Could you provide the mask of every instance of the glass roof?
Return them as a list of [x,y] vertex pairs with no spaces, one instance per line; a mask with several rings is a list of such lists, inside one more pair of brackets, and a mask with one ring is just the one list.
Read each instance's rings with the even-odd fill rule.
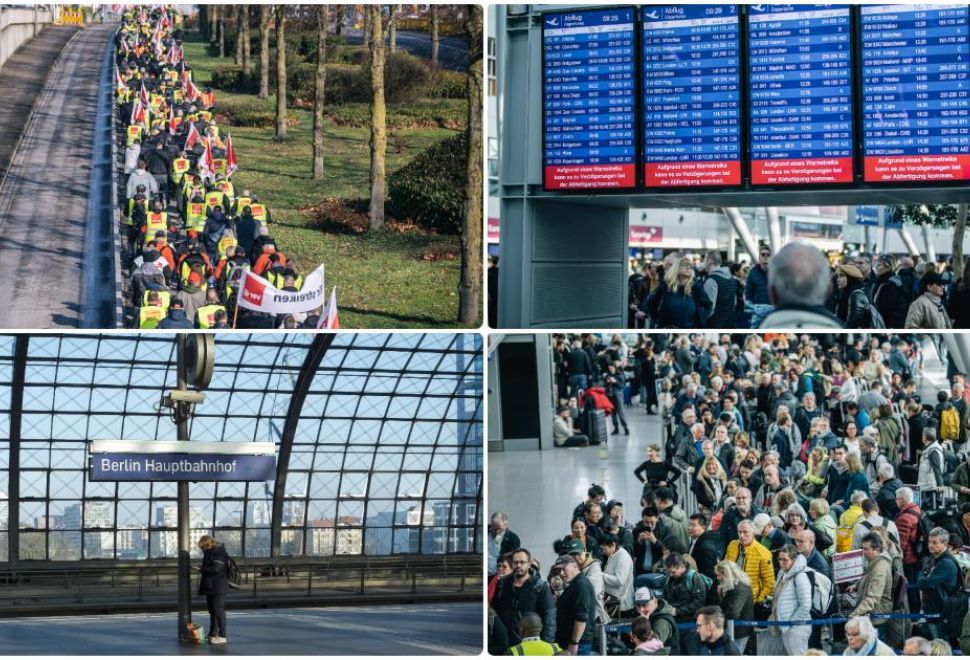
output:
[[[477,534],[482,470],[482,343],[479,334],[365,334],[337,333],[309,383],[295,426],[282,508],[280,550],[283,557],[364,554],[482,552]],[[157,409],[162,394],[175,386],[176,343],[174,334],[24,335],[26,342],[19,441],[11,441],[12,416],[16,415],[17,336],[0,336],[0,561],[7,561],[11,511],[20,517],[15,547],[21,560],[115,559],[175,557],[176,482],[89,482],[86,477],[86,440],[175,440],[176,430],[166,411]],[[311,355],[315,334],[217,334],[215,373],[190,425],[190,439],[200,441],[271,441],[279,448],[301,370]],[[190,484],[192,538],[211,533],[238,556],[269,557],[275,482],[201,482]],[[19,503],[7,500],[12,479],[19,479]]]

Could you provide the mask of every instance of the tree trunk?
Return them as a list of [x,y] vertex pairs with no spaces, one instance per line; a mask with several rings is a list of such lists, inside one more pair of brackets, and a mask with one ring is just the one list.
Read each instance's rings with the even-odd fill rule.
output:
[[388,48],[390,53],[396,53],[396,14],[400,6],[392,3],[389,10],[388,35]]
[[370,9],[364,4],[364,11],[362,21],[362,38],[364,47],[369,49],[371,36],[370,27]]
[[260,34],[260,85],[258,97],[264,99],[269,97],[269,77],[270,57],[269,44],[270,22],[270,5],[260,5],[260,24],[259,28]]
[[210,30],[211,13],[208,5],[203,4],[199,6],[199,26],[200,32],[204,40],[211,40],[211,28]]
[[215,46],[217,42],[218,20],[219,9],[217,5],[210,5],[208,13],[208,38],[210,45]]
[[247,5],[239,5],[236,7],[235,18],[236,27],[235,40],[234,65],[242,66],[243,36],[242,26],[243,22],[243,18],[247,10]]
[[251,45],[250,22],[249,6],[244,4],[242,14],[243,18],[242,27],[242,45],[243,49],[241,58],[242,70],[242,81],[248,92],[249,78],[251,74]]
[[469,106],[466,132],[468,151],[467,155],[465,204],[461,237],[461,267],[459,289],[459,305],[458,322],[464,325],[476,327],[480,324],[482,265],[481,261],[483,224],[482,205],[483,172],[482,153],[482,84],[483,80],[482,59],[482,39],[483,21],[481,4],[471,4],[466,24],[469,40],[469,67],[467,81]]
[[440,43],[439,32],[439,25],[438,6],[432,4],[430,9],[431,11],[431,63],[433,67],[437,67],[438,63]]
[[276,127],[275,140],[283,140],[286,136],[286,86],[287,80],[286,57],[285,24],[285,10],[288,5],[277,5],[275,21],[277,44],[277,84]]
[[326,71],[326,45],[328,13],[328,4],[318,5],[318,38],[313,131],[313,164],[312,179],[321,180],[324,176],[323,137]]
[[335,26],[335,34],[339,36],[342,34],[344,19],[345,21],[345,13],[346,5],[336,5]]
[[222,6],[219,13],[218,30],[218,35],[219,57],[224,59],[225,55],[225,29],[226,27],[225,16],[228,10],[228,6]]
[[959,204],[957,216],[954,226],[952,242],[952,265],[955,278],[962,278],[964,267],[964,255],[963,250],[964,238],[967,226],[968,204]]
[[376,231],[384,226],[385,185],[386,113],[384,89],[384,74],[385,52],[380,5],[371,5],[366,7],[369,13],[372,100],[371,109],[370,168],[370,187],[369,228]]

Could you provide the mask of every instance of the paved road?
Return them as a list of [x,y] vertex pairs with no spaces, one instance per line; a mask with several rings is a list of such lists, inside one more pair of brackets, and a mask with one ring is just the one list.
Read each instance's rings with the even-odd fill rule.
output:
[[[466,71],[468,67],[468,41],[466,37],[441,37],[439,45],[439,61],[442,68],[451,70]],[[431,51],[431,43],[430,34],[422,32],[398,31],[396,37],[397,48],[423,59],[430,59]],[[349,43],[356,44],[362,43],[361,31],[353,29],[344,29],[342,33]]]
[[[182,646],[176,640],[176,612],[164,614],[19,618],[0,621],[0,646],[4,655],[261,655],[269,657],[299,655],[479,655],[483,647],[482,605],[477,603],[382,606],[229,611],[227,622],[229,644],[225,646]],[[209,629],[208,613],[195,610],[192,620]]]
[[0,68],[0,96],[4,101],[0,106],[0,177],[7,168],[30,111],[42,89],[46,74],[69,39],[79,29],[74,26],[48,26],[36,37],[23,44]]
[[29,328],[52,328],[75,327],[79,325],[82,280],[81,271],[99,78],[105,47],[116,25],[86,27],[74,40],[51,72],[26,128],[20,146],[0,189],[0,310],[0,327]]

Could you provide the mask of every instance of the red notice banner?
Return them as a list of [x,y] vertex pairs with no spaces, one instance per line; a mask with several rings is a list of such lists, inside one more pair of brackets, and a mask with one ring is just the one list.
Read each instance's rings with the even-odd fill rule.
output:
[[752,185],[809,185],[853,183],[853,158],[786,159],[770,160],[752,160]]
[[616,165],[585,165],[563,166],[547,166],[544,171],[545,187],[550,190],[584,190],[633,188],[635,184],[635,164],[618,164]]
[[909,155],[868,157],[864,159],[864,174],[866,182],[911,182],[918,183],[932,181],[962,181],[970,179],[970,155],[954,155]]
[[648,187],[696,187],[719,186],[733,186],[741,184],[741,161],[707,161],[705,162],[682,162],[648,163],[645,167],[645,182]]

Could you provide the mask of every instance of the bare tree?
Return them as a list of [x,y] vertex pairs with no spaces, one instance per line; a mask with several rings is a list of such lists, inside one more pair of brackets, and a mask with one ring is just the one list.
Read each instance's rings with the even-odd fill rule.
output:
[[328,4],[318,5],[318,32],[316,78],[314,108],[313,135],[313,166],[312,179],[321,180],[324,176],[323,135],[326,71],[326,43],[328,23]]
[[242,79],[244,86],[248,86],[249,80],[251,73],[251,47],[250,20],[249,5],[243,5],[241,31],[242,29],[242,45],[243,49],[241,58],[242,72]]
[[207,7],[208,29],[208,37],[210,45],[214,46],[217,44],[218,30],[218,19],[219,9],[218,5],[210,5]]
[[285,12],[287,5],[276,5],[275,22],[277,45],[277,83],[276,130],[274,139],[279,140],[285,139],[287,130],[286,123],[286,97],[287,79],[286,56],[285,25]]
[[364,11],[361,22],[362,24],[362,37],[363,45],[366,49],[370,47],[371,32],[370,31],[370,9],[364,4]]
[[269,44],[270,22],[270,15],[271,7],[264,4],[260,6],[260,22],[259,26],[260,36],[260,85],[258,97],[264,99],[269,97],[269,78],[270,56]]
[[478,326],[480,322],[482,267],[481,259],[483,222],[482,205],[483,172],[482,153],[482,108],[483,100],[482,39],[483,21],[481,4],[471,4],[466,22],[469,41],[469,57],[470,63],[467,77],[468,109],[466,133],[468,150],[467,154],[465,199],[461,238],[461,270],[459,288],[459,323],[470,326]]
[[396,53],[396,31],[397,33],[396,24],[397,20],[396,15],[400,6],[400,5],[393,4],[389,6],[388,35],[388,48],[390,53]]
[[244,16],[247,9],[247,5],[237,5],[235,9],[235,20],[236,26],[234,56],[234,64],[242,66],[243,36],[242,26]]
[[439,17],[437,5],[432,4],[430,7],[431,15],[431,62],[434,67],[438,67],[439,61],[440,38],[439,36]]
[[228,11],[228,6],[221,6],[219,9],[218,32],[218,38],[219,58],[225,58],[225,45],[226,41],[225,34],[226,24],[225,17]]
[[369,14],[370,40],[369,46],[372,95],[371,112],[370,162],[370,187],[369,226],[372,231],[384,227],[385,217],[385,158],[387,138],[386,133],[386,113],[384,83],[385,50],[380,5],[370,5],[366,7]]

